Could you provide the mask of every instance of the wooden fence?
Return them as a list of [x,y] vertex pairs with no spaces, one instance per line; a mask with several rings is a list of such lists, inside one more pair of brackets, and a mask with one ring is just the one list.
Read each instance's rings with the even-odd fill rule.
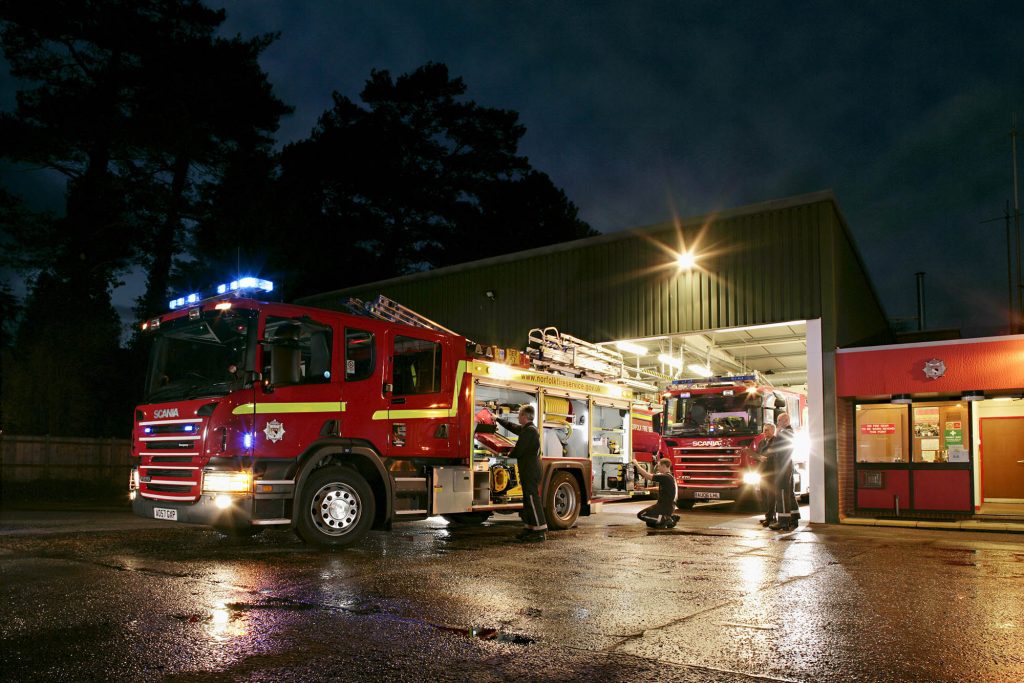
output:
[[6,490],[25,484],[44,481],[73,481],[100,487],[121,485],[127,490],[130,467],[130,440],[34,436],[16,436],[2,435],[0,439],[0,482]]

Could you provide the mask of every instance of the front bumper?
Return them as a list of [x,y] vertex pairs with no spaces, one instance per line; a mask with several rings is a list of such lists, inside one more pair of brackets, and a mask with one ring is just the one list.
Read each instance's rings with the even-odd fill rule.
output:
[[197,501],[186,503],[149,499],[137,494],[132,503],[133,511],[137,516],[155,519],[155,508],[177,510],[177,522],[210,526],[236,526],[252,524],[254,499],[252,495],[231,495],[232,505],[223,509],[218,507],[215,502],[216,494],[202,494]]

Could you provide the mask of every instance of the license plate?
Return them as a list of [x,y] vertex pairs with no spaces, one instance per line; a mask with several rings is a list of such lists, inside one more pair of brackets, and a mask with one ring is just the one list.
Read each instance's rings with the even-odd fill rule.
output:
[[154,508],[154,517],[158,519],[177,521],[177,510],[173,509],[159,508]]
[[699,492],[694,492],[694,498],[709,499],[720,499],[720,492]]

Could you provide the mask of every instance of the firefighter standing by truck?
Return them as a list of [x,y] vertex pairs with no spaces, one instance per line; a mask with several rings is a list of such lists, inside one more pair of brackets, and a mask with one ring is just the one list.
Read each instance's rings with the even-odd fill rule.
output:
[[776,498],[775,491],[776,485],[773,461],[769,452],[776,436],[776,425],[767,422],[763,428],[763,438],[756,444],[752,448],[759,461],[760,487],[761,501],[765,517],[759,522],[765,528],[776,521]]
[[790,416],[783,412],[776,420],[778,430],[768,454],[774,471],[776,509],[776,521],[767,526],[773,530],[787,530],[796,529],[798,525],[799,513],[793,489],[793,464],[792,457],[795,441]]
[[497,421],[502,427],[518,436],[517,442],[508,457],[516,460],[523,493],[523,519],[525,528],[515,539],[521,542],[541,542],[545,540],[547,527],[540,496],[542,475],[540,455],[540,438],[537,428],[533,425],[534,409],[531,405],[524,405],[519,410],[517,423],[499,418]]

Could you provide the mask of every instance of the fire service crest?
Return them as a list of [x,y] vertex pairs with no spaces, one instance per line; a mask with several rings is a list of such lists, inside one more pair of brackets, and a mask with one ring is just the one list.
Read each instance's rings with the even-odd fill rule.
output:
[[282,440],[285,433],[285,429],[283,423],[277,420],[271,420],[265,425],[264,433],[268,441],[275,443]]
[[927,361],[926,361],[923,367],[923,372],[928,379],[934,380],[943,376],[946,371],[946,367],[943,361],[939,359],[932,359]]

